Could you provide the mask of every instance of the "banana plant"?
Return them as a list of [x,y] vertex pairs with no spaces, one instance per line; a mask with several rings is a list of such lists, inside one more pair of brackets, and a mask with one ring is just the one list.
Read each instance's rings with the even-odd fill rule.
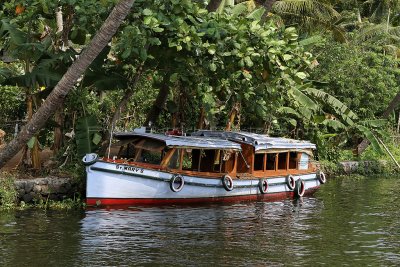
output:
[[82,157],[88,153],[94,152],[98,146],[101,140],[101,134],[100,136],[101,127],[98,122],[95,116],[91,115],[78,118],[75,130],[76,136],[77,153],[78,157]]
[[364,138],[368,139],[375,150],[379,153],[383,153],[381,145],[378,137],[387,135],[380,129],[387,123],[384,119],[368,120],[362,120],[341,101],[329,94],[321,90],[304,85],[302,88],[292,88],[289,91],[289,98],[291,99],[292,107],[282,107],[277,110],[279,114],[298,119],[317,126],[324,126],[331,129],[326,138],[336,137],[343,145],[349,137],[349,133],[361,135]]

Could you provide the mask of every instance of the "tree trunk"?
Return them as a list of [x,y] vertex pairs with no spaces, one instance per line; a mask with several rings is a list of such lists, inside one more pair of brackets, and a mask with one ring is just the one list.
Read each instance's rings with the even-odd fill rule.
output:
[[[65,51],[69,48],[68,42],[68,38],[71,25],[70,19],[71,20],[73,16],[71,14],[67,14],[66,19],[67,17],[66,23],[67,27],[64,27],[64,22],[63,15],[62,6],[56,7],[56,14],[57,34],[60,36],[56,42],[58,45],[57,49]],[[56,110],[55,114],[54,119],[57,125],[54,129],[54,133],[53,143],[52,147],[53,155],[56,155],[62,146],[64,137],[63,133],[64,119],[65,119],[63,106]]]
[[199,119],[197,125],[197,129],[199,129],[199,130],[203,129],[204,125],[205,115],[205,108],[202,106],[200,110],[200,114]]
[[227,131],[231,131],[232,129],[232,125],[234,125],[234,121],[236,117],[239,113],[240,108],[240,104],[239,102],[235,102],[234,106],[233,106],[229,116],[228,122],[225,129]]
[[144,126],[148,127],[150,123],[150,121],[153,126],[155,124],[166,102],[167,101],[170,90],[169,82],[170,78],[170,74],[166,74],[168,75],[164,76],[163,82],[156,99],[152,106],[152,107],[147,116]]
[[274,4],[277,0],[266,0],[263,5],[263,6],[265,9],[266,10],[265,14],[269,14],[267,13],[271,11]]
[[220,5],[222,1],[223,0],[210,0],[210,1],[207,6],[206,9],[210,12],[215,12],[218,8]]
[[62,33],[63,31],[63,19],[62,6],[60,6],[56,8],[56,19],[57,29],[56,33]]
[[64,125],[64,113],[63,106],[60,107],[60,108],[56,110],[54,118],[57,125],[58,126],[54,127],[54,137],[52,149],[53,150],[53,154],[56,155],[60,149],[63,143],[64,137],[63,129]]
[[[32,168],[36,170],[40,170],[41,169],[41,165],[40,152],[38,140],[37,138],[38,136],[36,134],[34,143],[32,148],[29,149],[28,158],[28,165],[32,166]],[[30,93],[27,97],[27,118],[28,124],[31,119],[32,119],[33,113],[33,97]]]
[[130,86],[130,88],[126,91],[119,104],[114,114],[113,115],[109,128],[104,137],[104,142],[103,140],[102,146],[99,153],[104,153],[108,147],[109,145],[113,129],[114,129],[117,122],[120,118],[121,114],[125,111],[127,105],[130,99],[133,95],[135,91],[135,88],[143,72],[143,64],[138,67],[138,68],[134,78],[133,82]]
[[[389,104],[385,111],[383,112],[382,117],[382,118],[387,119],[391,113],[392,112],[399,106],[400,102],[400,90],[397,94]],[[361,143],[357,146],[357,151],[358,155],[359,155],[364,152],[367,147],[368,147],[370,143],[367,139],[363,139]]]
[[129,13],[134,1],[135,0],[122,0],[116,4],[109,16],[96,34],[93,39],[87,47],[71,66],[64,75],[42,105],[33,116],[31,120],[27,123],[16,137],[4,148],[0,150],[0,169],[4,166],[8,160],[12,158],[26,143],[27,141],[43,127],[48,119],[53,115],[55,111],[63,102],[66,96],[87,68],[109,42],[125,18]]

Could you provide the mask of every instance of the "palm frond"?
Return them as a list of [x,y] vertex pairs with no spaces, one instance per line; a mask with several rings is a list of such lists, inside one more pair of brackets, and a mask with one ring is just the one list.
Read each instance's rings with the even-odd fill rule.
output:
[[330,21],[335,20],[340,17],[340,14],[329,4],[314,0],[281,0],[283,1],[276,2],[273,7],[273,11],[278,14],[296,14],[299,16],[307,16],[317,18],[322,21]]
[[400,26],[392,26],[388,25],[385,23],[378,24],[374,24],[370,23],[372,24],[365,25],[360,29],[358,39],[362,41],[373,38],[373,37],[385,35],[387,39],[392,39],[394,43],[400,41]]

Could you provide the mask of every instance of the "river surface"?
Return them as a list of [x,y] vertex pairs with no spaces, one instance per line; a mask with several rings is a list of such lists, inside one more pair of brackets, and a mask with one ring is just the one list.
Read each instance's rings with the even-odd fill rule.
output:
[[244,203],[194,206],[139,207],[121,210],[54,211],[28,210],[10,213],[0,213],[0,266],[209,266],[391,266],[400,266],[400,177],[394,178],[369,177],[356,179],[347,177],[329,180],[313,197],[306,197],[300,200],[284,200],[276,202],[248,202]]

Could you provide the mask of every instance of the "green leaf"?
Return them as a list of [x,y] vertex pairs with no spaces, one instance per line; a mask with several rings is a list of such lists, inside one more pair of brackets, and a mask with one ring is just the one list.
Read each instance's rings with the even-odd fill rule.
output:
[[150,16],[146,16],[148,17],[145,17],[143,22],[145,25],[149,25],[151,23],[152,19],[152,17]]
[[75,131],[76,135],[76,139],[77,151],[78,157],[82,157],[86,154],[94,151],[96,147],[93,141],[94,139],[94,135],[100,132],[101,128],[98,123],[96,117],[92,115],[87,116],[78,119],[77,122]]
[[296,102],[297,102],[303,106],[308,108],[312,110],[318,110],[319,108],[319,107],[314,101],[301,91],[294,87],[293,86],[289,92],[294,98]]
[[125,59],[129,57],[131,53],[131,50],[127,48],[128,49],[125,49],[121,56],[124,60]]
[[178,73],[173,73],[170,77],[170,82],[175,83],[178,79]]
[[232,9],[232,14],[235,16],[237,16],[245,12],[246,10],[247,12],[247,6],[246,2],[241,2],[243,3],[236,4]]
[[248,15],[247,16],[248,19],[251,19],[260,21],[262,17],[265,12],[265,8],[263,7],[259,7],[261,8],[256,9],[253,11]]
[[100,142],[102,138],[102,136],[98,133],[94,133],[94,135],[92,141],[95,145],[98,145]]
[[215,47],[211,47],[209,48],[208,49],[208,53],[212,55],[214,55],[216,51]]
[[36,137],[34,136],[32,137],[31,137],[29,141],[28,140],[27,145],[29,149],[33,149],[34,146],[36,141]]
[[370,142],[374,150],[381,154],[383,154],[383,152],[378,140],[375,136],[370,129],[361,125],[356,125],[356,128],[363,134],[365,138],[367,138]]
[[354,120],[358,120],[358,116],[350,110],[347,106],[337,99],[329,94],[320,90],[313,88],[307,88],[303,91],[324,103],[330,105],[335,111],[336,115],[340,116],[346,123],[350,126],[354,124]]
[[358,124],[368,127],[377,128],[385,126],[387,124],[387,120],[383,119],[377,119],[373,120],[369,120],[359,121]]
[[286,61],[290,60],[294,57],[291,55],[285,54],[284,56],[283,54],[283,59]]
[[292,108],[288,107],[281,107],[278,110],[277,109],[278,113],[286,115],[293,115],[299,118],[301,118],[301,116],[297,111]]
[[174,113],[178,111],[178,107],[176,103],[173,101],[167,101],[166,105],[168,112],[173,113]]
[[297,121],[294,119],[288,119],[288,121],[291,125],[296,126],[297,126]]
[[210,70],[214,72],[215,72],[217,68],[216,65],[217,64],[211,63],[209,66]]
[[146,8],[147,9],[144,9],[142,13],[144,14],[142,15],[149,16],[153,14],[153,12],[151,10]]
[[346,129],[346,127],[343,123],[338,120],[329,120],[327,119],[323,121],[322,124],[332,128],[337,131],[342,129]]
[[244,59],[245,62],[248,67],[252,67],[254,64],[252,60],[251,60],[249,56],[246,56]]
[[71,37],[71,41],[76,44],[83,45],[85,44],[86,40],[86,34],[87,34],[86,30],[85,30],[78,28],[73,31],[70,37]]
[[307,77],[307,74],[303,72],[297,72],[295,75],[299,78],[303,80]]

